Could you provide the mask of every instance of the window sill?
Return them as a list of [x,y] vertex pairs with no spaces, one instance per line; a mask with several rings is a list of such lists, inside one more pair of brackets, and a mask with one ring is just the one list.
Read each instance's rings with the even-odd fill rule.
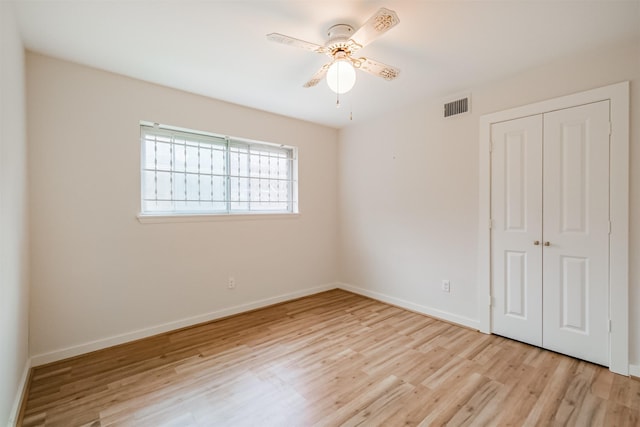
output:
[[138,214],[137,218],[139,222],[144,224],[151,223],[181,223],[202,222],[225,221],[269,220],[296,219],[300,217],[300,213],[257,213],[245,214],[177,214],[173,215],[169,214]]

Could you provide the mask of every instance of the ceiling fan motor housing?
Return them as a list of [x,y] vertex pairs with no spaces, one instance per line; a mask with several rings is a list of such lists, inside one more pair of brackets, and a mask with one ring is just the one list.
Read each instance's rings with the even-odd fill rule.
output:
[[341,51],[349,54],[353,52],[354,42],[350,39],[354,33],[354,29],[352,26],[345,24],[336,24],[329,28],[327,32],[328,37],[328,41],[325,46],[327,55],[334,57],[336,53]]
[[329,28],[327,33],[328,39],[328,43],[330,44],[335,41],[340,41],[338,40],[346,41],[351,38],[354,32],[354,28],[349,25],[345,24],[336,24]]

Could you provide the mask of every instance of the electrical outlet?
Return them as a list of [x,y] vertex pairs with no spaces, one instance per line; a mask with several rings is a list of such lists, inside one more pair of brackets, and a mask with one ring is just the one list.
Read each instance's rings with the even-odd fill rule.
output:
[[229,276],[227,285],[228,289],[235,289],[236,285],[235,279],[233,276]]
[[446,293],[449,293],[450,291],[450,281],[448,280],[443,280],[442,283],[442,291]]

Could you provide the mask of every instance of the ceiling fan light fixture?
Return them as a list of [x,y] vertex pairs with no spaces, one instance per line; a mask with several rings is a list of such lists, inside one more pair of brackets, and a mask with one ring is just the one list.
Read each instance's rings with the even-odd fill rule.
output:
[[347,93],[354,87],[356,80],[356,74],[355,69],[350,60],[345,58],[336,60],[328,69],[326,77],[327,83],[329,87],[334,93],[341,94]]

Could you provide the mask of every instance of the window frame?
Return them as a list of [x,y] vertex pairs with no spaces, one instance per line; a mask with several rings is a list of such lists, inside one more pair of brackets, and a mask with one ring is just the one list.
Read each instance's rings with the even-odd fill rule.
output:
[[[144,121],[139,122],[140,173],[140,208],[137,217],[140,222],[197,222],[230,218],[270,218],[274,219],[295,217],[299,214],[298,205],[298,148],[294,146],[253,140],[245,138],[224,135]],[[225,209],[190,209],[178,210],[174,204],[187,200],[175,198],[173,194],[173,180],[176,174],[189,174],[185,160],[185,171],[181,170],[172,164],[167,172],[171,175],[171,197],[172,209],[154,211],[145,209],[145,187],[145,173],[148,172],[146,147],[148,135],[159,136],[163,134],[172,137],[185,137],[187,143],[190,135],[195,142],[212,144],[221,147],[225,157],[223,173],[214,174],[211,165],[211,176],[220,176],[224,182],[224,200],[218,200],[218,203],[224,203]],[[233,208],[233,194],[231,190],[232,180],[282,181],[280,178],[252,176],[250,153],[252,147],[261,148],[261,152],[286,152],[288,167],[286,182],[288,186],[288,198],[280,203],[286,204],[286,209],[251,209],[251,203],[261,203],[251,199],[251,189],[238,190],[238,196],[247,195],[249,200],[236,201],[236,203],[247,203],[247,209]],[[244,147],[247,158],[246,175],[234,174],[230,169],[233,148]],[[198,202],[209,201],[201,198],[198,192]],[[177,144],[173,140],[169,142],[174,148]],[[201,173],[199,163],[197,175],[200,177]],[[217,202],[212,196],[211,204]],[[241,154],[236,154],[239,163]],[[151,170],[158,171],[157,166]],[[197,141],[198,137],[205,140]],[[214,188],[212,179],[212,194]],[[200,180],[198,186],[200,190]]]

